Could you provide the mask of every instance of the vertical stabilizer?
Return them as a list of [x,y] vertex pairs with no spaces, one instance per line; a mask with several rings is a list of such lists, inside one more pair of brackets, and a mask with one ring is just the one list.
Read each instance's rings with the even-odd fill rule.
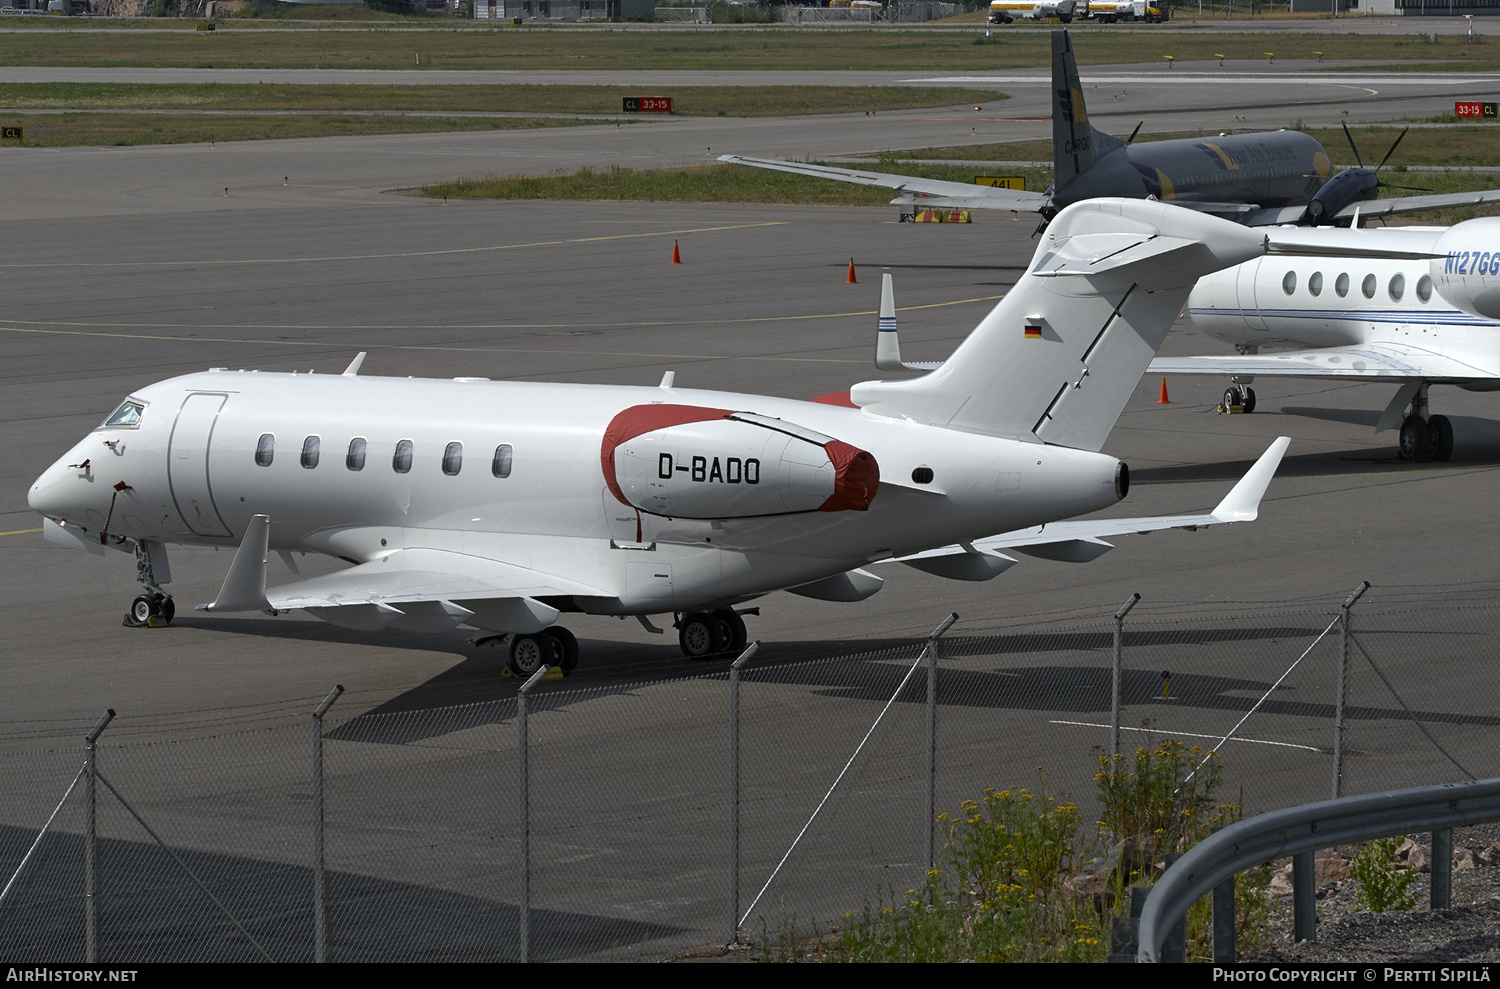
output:
[[1027,273],[938,369],[916,380],[863,382],[850,392],[854,404],[872,414],[913,420],[960,430],[1098,451],[1200,276],[1263,255],[1267,237],[1263,231],[1165,203],[1119,199],[1093,199],[1067,207],[1048,226]]
[[894,371],[906,369],[901,361],[893,295],[893,281],[890,273],[886,270],[882,275],[882,285],[878,321],[877,345],[875,363],[877,368],[884,371]]
[[1092,127],[1089,123],[1070,38],[1066,30],[1052,31],[1053,134],[1054,144],[1054,183],[1057,188],[1062,188],[1093,165],[1094,157]]

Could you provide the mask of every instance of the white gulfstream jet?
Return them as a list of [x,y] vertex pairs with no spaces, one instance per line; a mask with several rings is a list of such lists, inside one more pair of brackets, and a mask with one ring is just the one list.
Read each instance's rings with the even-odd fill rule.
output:
[[[1198,276],[1260,255],[1267,235],[1164,203],[1100,199],[1064,210],[1043,238],[1030,270],[941,366],[918,379],[864,382],[849,393],[815,402],[677,388],[669,371],[658,388],[358,376],[358,359],[341,375],[206,371],[142,387],[36,481],[28,496],[51,541],[101,554],[107,549],[134,552],[145,591],[131,606],[134,623],[160,626],[172,618],[166,544],[239,547],[210,612],[302,610],[345,628],[445,632],[462,625],[510,636],[510,662],[518,673],[577,662],[577,640],[553,623],[561,612],[640,617],[673,612],[684,653],[699,657],[740,647],[746,632],[735,606],[778,589],[832,601],[862,600],[883,583],[866,566],[891,560],[952,579],[988,580],[1016,561],[997,551],[1009,547],[1049,559],[1085,561],[1109,548],[1104,535],[1251,520],[1288,441],[1279,439],[1214,511],[1204,515],[1052,523],[1111,506],[1128,492],[1127,466],[1098,452]],[[349,569],[267,588],[269,551],[322,553],[349,562]]]
[[[1382,380],[1398,386],[1375,431],[1399,427],[1400,456],[1421,462],[1450,458],[1454,434],[1447,416],[1429,414],[1429,386],[1449,383],[1475,392],[1500,389],[1500,218],[1480,218],[1445,228],[1423,227],[1354,230],[1304,229],[1286,235],[1295,237],[1308,255],[1292,258],[1268,256],[1203,277],[1190,296],[1188,311],[1198,329],[1237,348],[1238,355],[1158,358],[1149,366],[1153,373],[1230,375],[1233,383],[1224,396],[1224,406],[1253,411],[1256,397],[1248,386],[1256,376]],[[1312,348],[1269,354],[1259,352],[1262,347],[1286,346]]]

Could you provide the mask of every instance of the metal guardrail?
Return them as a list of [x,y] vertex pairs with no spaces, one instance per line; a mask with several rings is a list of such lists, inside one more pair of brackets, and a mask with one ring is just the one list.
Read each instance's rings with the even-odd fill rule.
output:
[[1435,785],[1318,802],[1265,813],[1222,829],[1192,849],[1163,874],[1150,893],[1140,915],[1138,962],[1157,962],[1168,930],[1196,901],[1233,874],[1269,860],[1337,845],[1417,831],[1436,831],[1500,820],[1500,777],[1466,783]]

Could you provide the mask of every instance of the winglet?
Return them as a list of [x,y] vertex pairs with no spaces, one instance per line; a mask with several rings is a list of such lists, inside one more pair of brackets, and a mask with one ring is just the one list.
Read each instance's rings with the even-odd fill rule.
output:
[[877,368],[884,371],[898,371],[906,369],[901,360],[894,303],[892,275],[887,271],[883,271],[878,323],[877,344],[875,362]]
[[251,611],[272,610],[266,596],[266,569],[270,521],[267,515],[254,515],[251,520],[216,600],[210,604],[199,605],[197,610],[212,611]]
[[1289,445],[1289,437],[1282,436],[1276,439],[1257,461],[1212,512],[1213,517],[1223,521],[1252,521],[1257,518],[1259,504]]
[[342,376],[349,377],[353,377],[357,376],[359,370],[366,356],[366,352],[359,352],[344,371],[342,372]]

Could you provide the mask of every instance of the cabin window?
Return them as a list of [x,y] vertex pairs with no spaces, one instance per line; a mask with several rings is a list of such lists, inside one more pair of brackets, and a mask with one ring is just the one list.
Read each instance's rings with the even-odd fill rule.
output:
[[1297,281],[1296,273],[1292,271],[1288,271],[1285,275],[1282,281],[1282,287],[1285,294],[1289,296],[1295,292]]
[[492,464],[492,474],[498,478],[505,478],[509,476],[512,468],[513,450],[511,444],[502,444],[496,448]]
[[450,476],[455,476],[460,473],[462,465],[462,455],[463,447],[461,442],[452,442],[446,445],[442,463],[443,473]]
[[1309,293],[1315,297],[1319,296],[1323,288],[1324,280],[1322,272],[1315,272],[1309,277],[1307,285]]
[[413,445],[412,440],[402,440],[397,443],[393,460],[393,470],[397,473],[406,474],[412,469]]
[[356,437],[350,442],[346,458],[346,468],[351,471],[360,471],[364,469],[367,452],[367,440],[362,437]]
[[144,408],[144,403],[131,400],[126,400],[102,423],[102,427],[137,428]]
[[1377,287],[1377,277],[1373,274],[1369,274],[1363,279],[1361,290],[1365,298],[1370,299],[1374,297]]
[[1388,290],[1390,297],[1393,301],[1400,301],[1404,295],[1405,289],[1405,280],[1404,275],[1397,273],[1390,280],[1388,286]]
[[255,462],[258,466],[267,467],[272,464],[274,457],[274,434],[266,433],[259,438],[256,449]]
[[320,457],[320,437],[316,435],[306,437],[302,448],[301,461],[302,468],[312,469],[317,467]]
[[1343,298],[1347,296],[1350,286],[1350,276],[1346,273],[1341,273],[1337,278],[1335,284],[1335,291],[1339,298]]
[[1432,293],[1432,280],[1430,276],[1424,274],[1417,283],[1415,291],[1418,298],[1424,304],[1430,301]]

